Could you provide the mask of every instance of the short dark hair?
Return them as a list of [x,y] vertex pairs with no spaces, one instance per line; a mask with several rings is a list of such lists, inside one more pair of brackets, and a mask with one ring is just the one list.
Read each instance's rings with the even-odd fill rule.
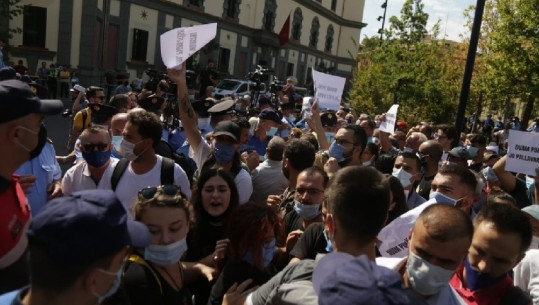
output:
[[272,137],[272,138],[269,142],[267,148],[268,159],[271,160],[278,161],[282,161],[283,155],[284,150],[286,145],[285,140],[280,137]]
[[327,173],[321,168],[317,166],[313,166],[303,170],[300,174],[304,174],[308,176],[312,176],[316,174],[318,174],[322,176],[323,178],[323,184],[324,188],[326,188],[328,184],[329,180],[329,177]]
[[429,206],[422,211],[416,222],[421,222],[428,232],[430,237],[441,242],[447,242],[462,238],[467,238],[471,240],[473,236],[474,228],[469,216],[461,209],[454,206],[443,203],[437,203]]
[[307,168],[312,166],[315,160],[315,149],[309,141],[305,139],[293,139],[288,141],[283,154],[283,160],[288,159],[290,166],[299,172]]
[[395,204],[394,208],[390,211],[388,211],[388,218],[386,223],[388,224],[396,218],[408,211],[408,207],[406,198],[402,184],[399,179],[395,177],[390,174],[385,174],[389,182],[392,195],[393,195],[393,200]]
[[234,122],[241,128],[251,128],[251,124],[249,122],[246,118],[241,117],[232,121]]
[[375,169],[370,167],[353,165],[345,167],[341,169],[334,175],[326,192],[328,205],[328,212],[334,215],[341,224],[344,238],[355,241],[361,244],[366,244],[373,241],[385,224],[389,207],[390,195],[390,188],[388,180],[379,172]]
[[306,134],[302,134],[300,138],[302,139],[306,139],[308,141],[314,146],[316,152],[317,151],[319,150],[319,143],[317,139],[314,134],[310,133],[304,133]]
[[367,136],[365,130],[361,127],[358,125],[348,124],[342,127],[344,129],[353,131],[354,135],[354,143],[352,143],[356,146],[360,146],[362,148],[362,152],[365,148],[367,143]]
[[33,287],[47,292],[52,295],[60,294],[73,285],[84,273],[93,268],[101,268],[107,270],[111,266],[114,256],[123,249],[118,249],[106,256],[93,262],[75,266],[71,265],[67,266],[58,264],[56,260],[52,258],[46,247],[40,241],[29,238],[29,251],[31,254],[28,259],[30,272],[30,282]]
[[155,149],[161,141],[162,131],[162,125],[160,120],[158,116],[154,113],[141,109],[137,109],[136,111],[132,111],[128,113],[127,121],[132,124],[138,127],[138,132],[142,138],[147,138],[152,139],[153,143],[153,148]]
[[457,137],[457,133],[455,127],[451,125],[446,124],[444,125],[440,125],[436,126],[436,131],[441,130],[446,135],[448,139],[452,139],[452,141],[451,146],[455,146],[453,145],[460,139]]
[[129,108],[130,100],[129,96],[126,94],[115,94],[111,99],[109,103],[110,106],[115,108],[118,110],[122,108]]
[[397,156],[392,154],[386,153],[379,155],[376,159],[374,165],[376,169],[385,174],[392,174],[392,172],[396,157]]
[[95,86],[91,86],[87,88],[86,92],[86,96],[89,98],[95,97],[97,92],[100,91],[104,91],[104,89],[100,87]]
[[477,180],[474,174],[470,170],[463,166],[459,164],[453,163],[448,163],[439,168],[438,174],[445,175],[450,175],[458,177],[460,180],[460,182],[466,185],[471,188],[474,194],[477,186]]
[[499,201],[505,201],[505,203],[509,203],[516,207],[518,206],[516,201],[515,198],[508,193],[504,191],[501,190],[497,191],[491,190],[487,198],[487,200],[486,204],[489,205],[496,204],[500,204],[501,202]]
[[399,155],[400,156],[404,157],[402,158],[410,159],[414,160],[414,161],[416,165],[416,170],[420,172],[422,172],[422,167],[420,158],[415,154],[411,152],[400,152]]
[[488,222],[492,223],[498,232],[509,234],[514,233],[520,236],[521,240],[520,252],[525,252],[530,246],[532,238],[532,227],[529,219],[524,212],[513,206],[505,204],[494,204],[492,205],[488,205],[478,213],[473,222],[476,227],[483,222]]
[[472,144],[482,146],[480,147],[485,147],[487,143],[487,140],[485,136],[480,134],[468,134],[466,137]]

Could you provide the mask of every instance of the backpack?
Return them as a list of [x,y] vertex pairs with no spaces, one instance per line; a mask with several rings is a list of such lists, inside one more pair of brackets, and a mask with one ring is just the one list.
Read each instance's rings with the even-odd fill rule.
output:
[[190,185],[192,185],[193,177],[195,171],[191,165],[188,158],[182,153],[177,153],[167,141],[161,140],[157,146],[155,150],[156,154],[171,159],[183,169],[187,176],[189,181]]
[[[161,170],[161,185],[167,185],[174,184],[174,168],[175,162],[171,159],[163,157],[162,161]],[[111,186],[113,191],[116,191],[117,186],[120,180],[128,166],[130,161],[122,157],[118,162],[112,174],[111,179]]]

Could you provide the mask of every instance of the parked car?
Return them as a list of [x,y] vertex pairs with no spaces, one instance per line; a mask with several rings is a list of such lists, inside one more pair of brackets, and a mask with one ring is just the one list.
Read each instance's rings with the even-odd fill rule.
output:
[[[212,95],[214,98],[219,99],[225,96],[241,97],[242,96],[251,94],[251,92],[256,83],[247,80],[229,79],[223,79],[214,87]],[[258,91],[262,94],[265,94],[267,90],[265,83],[261,83],[261,87]]]

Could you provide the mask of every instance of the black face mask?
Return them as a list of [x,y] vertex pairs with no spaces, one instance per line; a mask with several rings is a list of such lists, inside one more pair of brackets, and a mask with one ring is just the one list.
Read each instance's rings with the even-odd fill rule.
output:
[[40,128],[40,130],[38,134],[38,143],[34,149],[30,151],[30,159],[34,159],[35,157],[39,156],[42,150],[46,143],[47,139],[47,131],[44,125],[42,124]]

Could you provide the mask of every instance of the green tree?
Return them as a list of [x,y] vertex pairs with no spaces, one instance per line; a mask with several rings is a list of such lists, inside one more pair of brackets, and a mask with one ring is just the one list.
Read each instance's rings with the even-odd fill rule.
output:
[[396,102],[400,105],[398,118],[411,122],[425,121],[438,122],[453,122],[457,104],[460,81],[464,63],[455,57],[455,52],[440,41],[430,38],[438,36],[438,23],[430,32],[425,28],[429,17],[423,10],[422,0],[407,0],[402,9],[400,18],[390,17],[390,26],[386,33],[387,39],[380,44],[373,44],[375,38],[363,39],[359,48],[358,57],[358,67],[355,72],[350,96],[351,102],[358,112],[364,112],[375,114],[387,111],[392,104]]

